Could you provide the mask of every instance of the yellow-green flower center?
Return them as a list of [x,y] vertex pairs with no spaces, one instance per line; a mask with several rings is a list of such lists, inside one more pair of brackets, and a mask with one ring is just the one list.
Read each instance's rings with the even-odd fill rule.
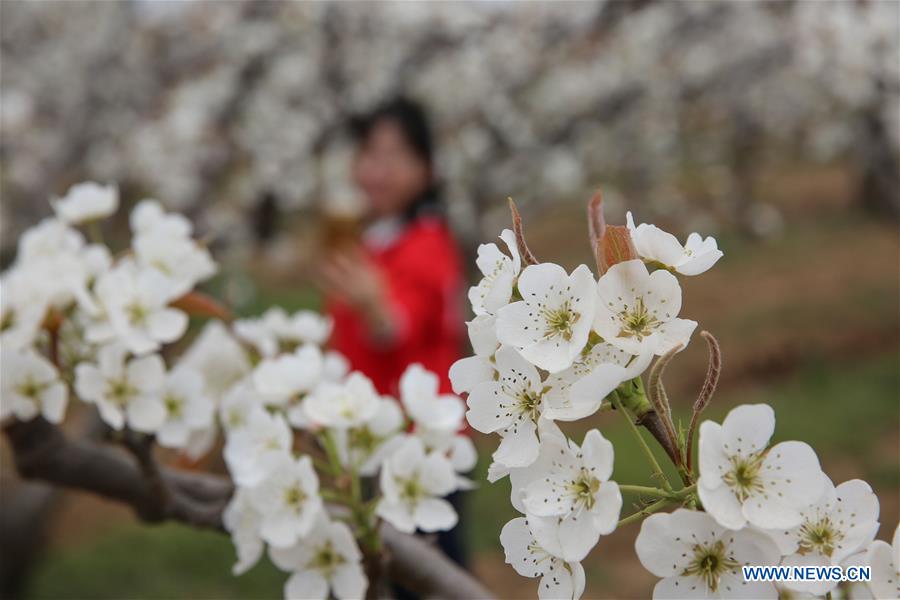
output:
[[307,498],[307,495],[298,483],[285,490],[284,503],[290,508],[298,512],[300,511]]
[[128,404],[137,391],[125,377],[118,379],[109,380],[107,384],[106,396],[110,402],[119,406],[124,406]]
[[321,545],[317,550],[308,564],[309,568],[323,572],[326,578],[330,578],[331,575],[336,568],[346,562],[343,556],[335,551],[330,540]]
[[836,546],[844,537],[842,533],[834,527],[829,516],[825,516],[814,522],[807,521],[800,527],[800,542],[798,552],[802,555],[812,552],[816,552],[826,556],[831,556]]
[[164,404],[168,415],[172,418],[180,418],[183,414],[183,408],[184,402],[182,398],[168,393],[164,398]]
[[630,338],[633,337],[639,340],[650,335],[659,323],[658,319],[649,312],[645,305],[643,298],[638,298],[634,306],[631,311],[624,311],[620,314],[623,326],[619,333],[618,337]]
[[566,342],[570,341],[573,335],[573,329],[575,325],[580,319],[581,315],[575,312],[571,307],[571,301],[567,300],[556,308],[543,308],[541,312],[545,325],[544,337],[548,339],[558,336],[562,337]]
[[745,501],[749,497],[762,491],[764,487],[759,475],[765,454],[760,453],[748,457],[732,456],[731,460],[733,468],[723,476],[723,480],[734,492],[741,502]]
[[720,540],[708,545],[698,544],[693,546],[694,558],[681,575],[688,576],[696,576],[703,579],[708,588],[713,592],[717,591],[721,575],[738,567],[739,563],[727,555],[724,542]]

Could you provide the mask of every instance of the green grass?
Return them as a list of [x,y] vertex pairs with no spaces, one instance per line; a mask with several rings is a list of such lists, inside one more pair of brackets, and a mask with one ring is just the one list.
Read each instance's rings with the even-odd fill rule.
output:
[[240,577],[233,577],[230,570],[235,558],[231,542],[226,536],[211,532],[197,531],[184,526],[172,524],[152,527],[128,526],[67,550],[48,554],[35,573],[27,597],[35,599],[103,599],[118,600],[124,597],[149,600],[179,598],[206,599],[210,600],[280,598],[283,584],[287,577],[264,558],[252,571]]
[[[266,560],[242,577],[232,577],[230,570],[235,556],[228,537],[212,533],[195,531],[179,525],[148,527],[133,525],[46,555],[34,573],[28,598],[66,599],[121,598],[124,590],[130,598],[162,599],[179,598],[215,599],[280,597],[284,576]],[[797,439],[809,442],[818,452],[826,470],[837,461],[851,462],[853,476],[865,477],[880,492],[896,492],[899,486],[896,444],[900,374],[897,352],[855,363],[810,363],[789,377],[735,390],[721,389],[706,417],[720,420],[730,408],[739,403],[767,402],[775,406],[777,418],[776,440]],[[483,455],[474,478],[481,483],[468,499],[468,514],[464,523],[471,552],[499,551],[499,532],[505,522],[516,515],[509,503],[509,484],[505,480],[491,485],[482,478],[496,440],[482,437],[478,440]],[[645,484],[650,483],[645,460],[619,414],[607,413],[594,417],[586,427],[598,427],[613,443],[617,452],[614,478],[621,483]],[[595,568],[591,574],[592,582],[601,582],[609,575]],[[625,497],[626,512],[634,499]]]

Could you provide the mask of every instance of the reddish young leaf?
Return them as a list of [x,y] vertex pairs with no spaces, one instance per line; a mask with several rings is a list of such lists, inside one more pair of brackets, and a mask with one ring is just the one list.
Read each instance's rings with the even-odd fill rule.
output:
[[198,316],[216,318],[228,321],[233,320],[233,315],[229,309],[213,298],[200,292],[192,291],[177,299],[170,303],[171,306],[181,310],[192,316]]

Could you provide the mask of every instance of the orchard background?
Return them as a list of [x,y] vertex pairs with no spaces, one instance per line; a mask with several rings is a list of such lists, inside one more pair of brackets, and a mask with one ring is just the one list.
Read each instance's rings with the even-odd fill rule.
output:
[[[126,207],[150,195],[189,215],[216,252],[223,270],[207,287],[245,316],[277,303],[289,310],[319,305],[318,293],[306,274],[313,259],[320,208],[343,213],[355,205],[345,174],[349,146],[339,127],[348,115],[400,90],[418,96],[434,111],[451,216],[469,250],[507,224],[506,197],[512,195],[523,210],[534,254],[570,269],[592,261],[584,230],[584,200],[603,182],[609,222],[623,223],[624,207],[680,236],[694,230],[715,233],[726,257],[693,285],[682,310],[716,335],[725,353],[722,380],[708,417],[719,421],[737,403],[769,402],[779,414],[776,440],[801,439],[813,445],[835,482],[857,476],[870,482],[881,501],[881,523],[896,523],[900,512],[898,245],[898,128],[900,5],[886,2],[727,3],[405,4],[50,2],[12,2],[0,4],[0,126],[0,244],[5,268],[20,231],[51,211],[46,199],[80,180],[119,181]],[[267,561],[237,580],[228,575],[234,552],[228,538],[172,525],[149,527],[134,523],[127,509],[90,496],[18,481],[3,449],[0,516],[3,554],[23,561],[4,560],[3,584],[29,598],[102,597],[255,597],[279,595],[282,577]],[[468,539],[477,576],[504,598],[532,596],[534,582],[513,576],[498,542],[500,527],[513,516],[506,482],[484,483],[485,462],[473,478],[483,483],[469,495]],[[611,598],[646,595],[654,579],[633,556],[634,525],[615,531],[585,562],[589,590]],[[684,418],[705,374],[706,349],[694,343],[678,359],[667,384],[676,414]],[[598,418],[595,423],[617,447],[616,478],[640,481],[640,457],[619,420]],[[481,435],[475,439],[487,460],[492,444]]]

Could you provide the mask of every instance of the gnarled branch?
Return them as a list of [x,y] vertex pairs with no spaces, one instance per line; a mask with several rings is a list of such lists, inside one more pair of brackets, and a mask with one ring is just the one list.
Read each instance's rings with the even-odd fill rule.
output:
[[[130,505],[142,520],[150,522],[173,520],[197,527],[224,531],[222,513],[233,491],[233,485],[227,479],[206,473],[194,473],[163,467],[159,467],[159,478],[166,485],[167,493],[161,496],[156,482],[145,476],[146,464],[143,468],[127,454],[111,447],[89,441],[69,438],[57,427],[39,417],[29,422],[14,422],[3,428],[13,448],[16,467],[23,477],[90,492]],[[386,523],[381,526],[382,539],[387,550],[386,567],[392,579],[404,587],[425,597],[440,598],[489,598],[493,595],[468,573],[449,560],[438,550],[420,538],[401,533]]]

